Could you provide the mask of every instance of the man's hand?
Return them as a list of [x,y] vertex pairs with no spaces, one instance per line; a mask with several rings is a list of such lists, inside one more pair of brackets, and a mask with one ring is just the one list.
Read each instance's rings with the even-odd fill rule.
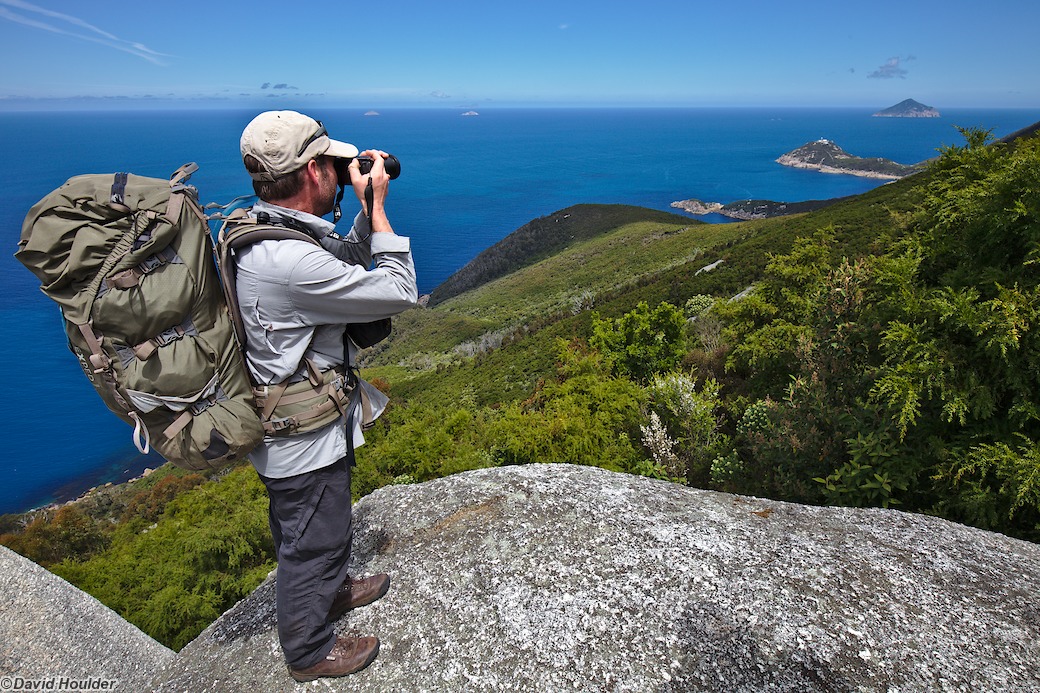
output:
[[[370,157],[373,161],[371,171],[366,174],[361,174],[358,158],[354,158],[349,165],[348,169],[355,194],[361,203],[370,221],[372,232],[393,232],[385,212],[385,202],[388,192],[390,179],[386,172],[384,160],[389,154],[379,150],[367,150],[358,155]],[[371,196],[367,193],[371,187]],[[369,209],[369,200],[371,200],[371,209]]]

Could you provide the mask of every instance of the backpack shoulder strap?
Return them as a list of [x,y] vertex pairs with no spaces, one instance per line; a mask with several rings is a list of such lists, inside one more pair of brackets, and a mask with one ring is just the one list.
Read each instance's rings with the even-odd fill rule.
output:
[[244,210],[238,209],[227,217],[218,234],[215,250],[218,270],[229,313],[240,349],[244,352],[246,337],[237,295],[235,256],[236,252],[255,243],[265,240],[299,240],[321,247],[320,243],[307,233],[291,228],[264,223],[248,216]]
[[252,217],[247,216],[244,210],[236,210],[226,220],[218,236],[218,244],[226,244],[229,249],[233,251],[263,240],[300,240],[321,247],[320,243],[310,235],[302,231],[285,226],[262,222]]

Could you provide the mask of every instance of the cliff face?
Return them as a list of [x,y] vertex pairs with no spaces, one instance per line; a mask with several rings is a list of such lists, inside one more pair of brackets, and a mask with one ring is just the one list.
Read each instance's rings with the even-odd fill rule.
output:
[[[563,465],[534,465],[474,471],[423,484],[382,488],[357,504],[353,574],[391,573],[391,590],[384,599],[344,616],[336,626],[341,634],[376,634],[383,640],[380,656],[369,668],[349,678],[320,680],[305,690],[344,691],[801,691],[808,690],[909,691],[1040,690],[1040,606],[1040,546],[928,517],[891,511],[810,507],[704,491],[598,469]],[[259,692],[303,689],[288,678],[274,631],[274,575],[175,656],[63,582],[1,551],[4,604],[2,674],[23,676],[92,675],[120,679],[120,690]],[[11,581],[12,564],[22,576]]]

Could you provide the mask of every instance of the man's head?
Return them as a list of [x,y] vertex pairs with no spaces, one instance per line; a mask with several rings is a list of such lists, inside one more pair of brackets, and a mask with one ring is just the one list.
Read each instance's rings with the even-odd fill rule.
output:
[[240,148],[245,166],[254,182],[254,190],[260,198],[268,201],[289,199],[299,192],[303,184],[301,172],[309,162],[324,157],[349,159],[358,155],[358,149],[354,145],[331,139],[320,122],[295,111],[268,111],[258,115],[247,125],[242,134]]

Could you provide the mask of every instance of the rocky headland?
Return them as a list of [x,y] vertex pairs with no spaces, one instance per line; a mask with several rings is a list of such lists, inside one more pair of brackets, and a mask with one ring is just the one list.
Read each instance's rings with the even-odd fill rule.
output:
[[275,574],[175,655],[71,586],[9,551],[0,549],[3,613],[0,675],[11,677],[97,676],[121,682],[116,690],[185,691],[535,691],[584,690],[643,691],[1012,691],[1040,689],[1040,606],[1040,546],[931,517],[890,510],[814,507],[707,491],[588,467],[540,464],[471,471],[431,482],[381,488],[357,503],[352,574],[391,573],[393,582],[387,597],[338,621],[339,634],[378,634],[383,644],[377,661],[357,675],[297,687],[287,675],[275,634]]
[[672,202],[670,206],[694,215],[700,216],[714,213],[737,220],[747,220],[762,219],[814,211],[849,198],[844,197],[824,200],[813,200],[798,202],[781,202],[766,200],[741,200],[728,203],[708,202],[695,199],[689,199]]
[[920,165],[905,165],[881,158],[863,158],[850,155],[832,141],[823,139],[808,143],[779,157],[776,161],[782,165],[799,168],[816,170],[825,173],[842,174],[881,179],[898,179],[920,170]]
[[912,99],[907,99],[895,105],[877,112],[872,115],[876,117],[926,118],[934,118],[941,117],[940,112],[934,108],[920,103]]

